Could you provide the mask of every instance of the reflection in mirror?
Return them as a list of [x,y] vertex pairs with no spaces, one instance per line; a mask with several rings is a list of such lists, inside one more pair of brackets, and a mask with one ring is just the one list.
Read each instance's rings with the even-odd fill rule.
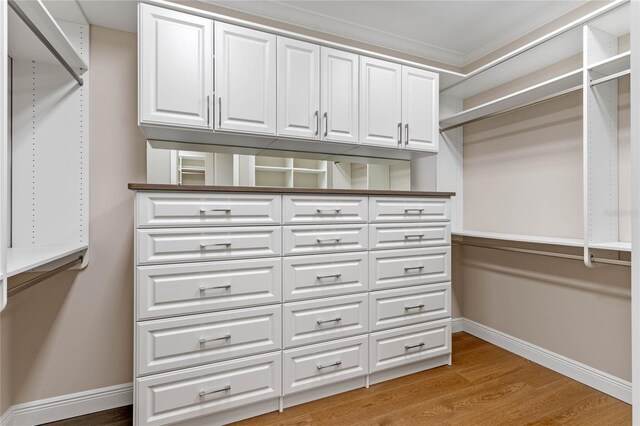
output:
[[265,151],[257,155],[230,152],[228,146],[224,149],[210,145],[163,143],[147,142],[147,182],[159,184],[242,186],[258,186],[304,188],[410,190],[410,161],[342,156],[335,156],[290,152]]

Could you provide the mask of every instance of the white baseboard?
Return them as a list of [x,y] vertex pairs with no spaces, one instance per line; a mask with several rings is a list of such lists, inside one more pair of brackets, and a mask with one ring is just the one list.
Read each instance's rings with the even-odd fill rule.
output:
[[459,317],[457,318],[452,318],[451,323],[451,325],[452,333],[455,333],[464,331],[464,323],[463,325],[464,318]]
[[618,399],[630,404],[632,396],[631,383],[602,371],[512,336],[465,318],[454,319],[461,322],[463,331],[534,362]]
[[118,385],[81,392],[14,405],[5,411],[0,418],[0,426],[20,426],[35,425],[64,419],[132,404],[133,398],[132,382],[126,384]]

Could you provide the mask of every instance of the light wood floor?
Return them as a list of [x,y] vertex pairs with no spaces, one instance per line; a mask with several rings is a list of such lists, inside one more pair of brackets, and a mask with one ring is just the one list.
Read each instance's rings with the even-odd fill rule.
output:
[[[236,423],[236,426],[267,425],[521,425],[527,424],[548,425],[631,425],[631,407],[627,404],[465,333],[456,333],[453,337],[453,365],[426,371],[375,385],[368,389],[360,389],[287,409],[282,413],[271,413]],[[104,412],[65,421],[64,426],[89,425],[123,425],[122,411],[112,410],[119,414],[110,423]]]

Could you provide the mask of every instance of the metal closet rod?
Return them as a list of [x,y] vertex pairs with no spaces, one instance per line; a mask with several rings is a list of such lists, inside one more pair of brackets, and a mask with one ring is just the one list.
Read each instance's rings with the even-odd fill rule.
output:
[[48,271],[38,276],[28,280],[13,287],[7,290],[7,293],[9,297],[14,295],[31,287],[54,276],[63,271],[64,271],[77,264],[81,264],[83,261],[83,256],[79,256],[79,257],[56,268],[50,271]]
[[618,79],[627,75],[630,75],[631,71],[628,69],[608,76],[593,80],[592,80],[590,84],[592,87],[612,80]]
[[79,75],[69,64],[47,39],[37,27],[21,9],[17,4],[15,0],[9,0],[8,3],[11,8],[21,19],[34,34],[53,55],[69,73],[78,83],[81,87],[83,84],[83,80]]
[[[584,257],[577,255],[553,252],[537,250],[518,248],[487,244],[482,244],[460,241],[453,241],[452,245],[462,245],[504,251],[520,253],[543,256],[573,260],[584,262]],[[605,264],[630,267],[631,263],[630,261],[602,258],[597,258],[591,255],[591,262]]]

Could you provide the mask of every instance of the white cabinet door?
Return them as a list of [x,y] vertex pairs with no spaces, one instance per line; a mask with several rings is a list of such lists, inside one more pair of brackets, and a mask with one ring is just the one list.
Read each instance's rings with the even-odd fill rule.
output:
[[360,61],[360,143],[395,147],[401,145],[402,95],[401,85],[402,77],[402,66],[394,63],[361,56]]
[[277,37],[277,44],[278,59],[277,63],[278,75],[277,113],[278,135],[318,139],[319,133],[320,88],[319,63],[320,46],[282,37]]
[[439,75],[434,73],[409,67],[402,66],[402,114],[404,147],[411,150],[432,151],[438,151],[439,139]]
[[358,55],[329,48],[321,47],[321,80],[322,130],[321,139],[329,141],[359,143],[358,128]]
[[266,33],[223,23],[216,22],[215,29],[216,78],[217,112],[216,129],[268,134],[276,134],[276,36]]
[[140,4],[139,22],[140,87],[139,102],[140,122],[145,123],[202,128],[212,128],[210,113],[213,77],[213,21],[207,19],[146,4]]

